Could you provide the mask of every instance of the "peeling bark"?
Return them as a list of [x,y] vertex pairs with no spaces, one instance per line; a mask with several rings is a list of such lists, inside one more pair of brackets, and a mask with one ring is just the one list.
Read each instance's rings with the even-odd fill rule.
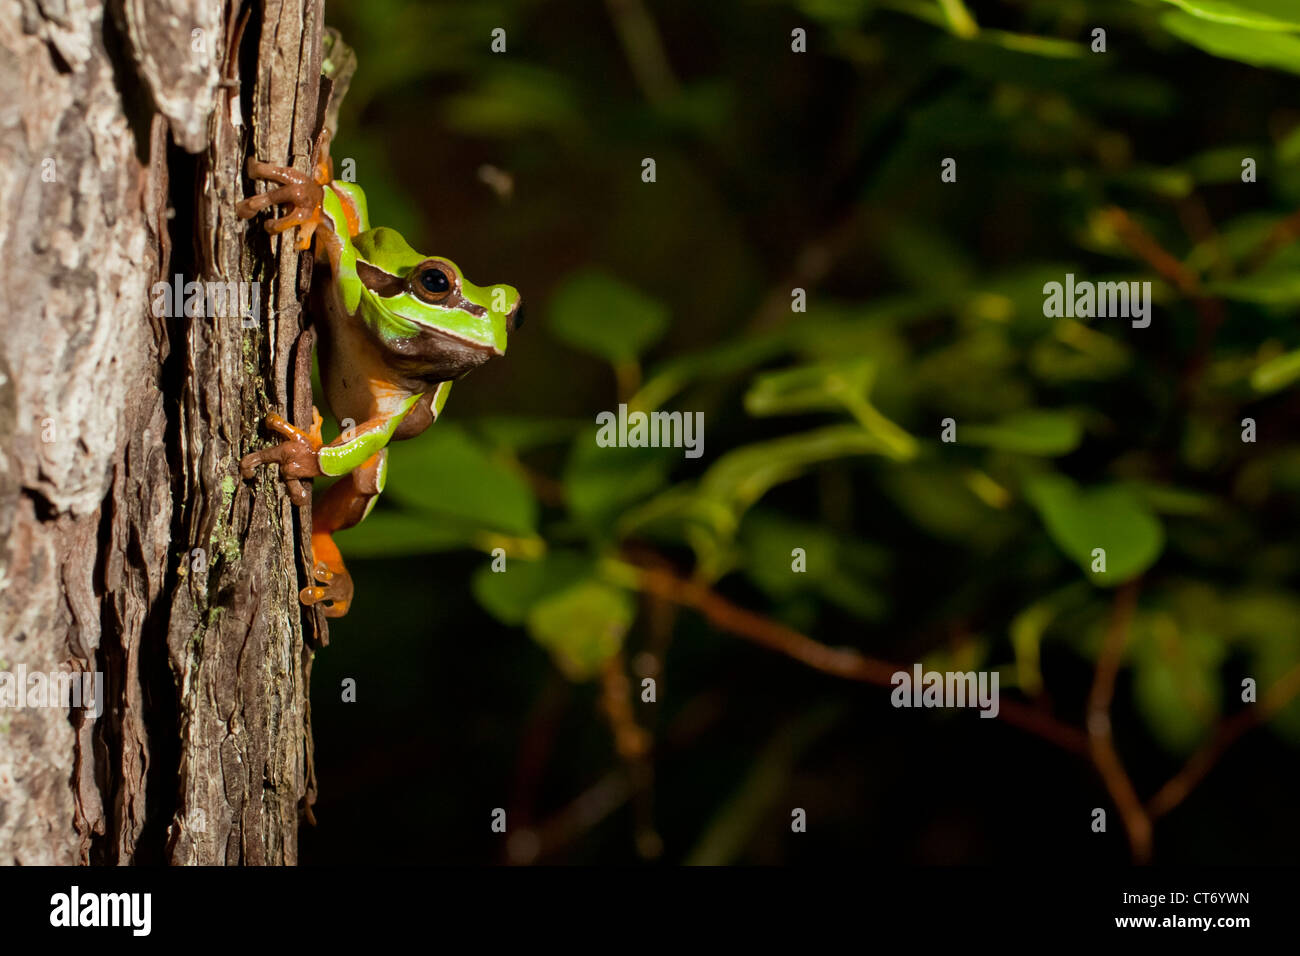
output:
[[[105,708],[98,720],[66,707],[0,707],[0,862],[29,864],[112,863],[288,864],[296,862],[298,819],[314,798],[307,696],[312,648],[325,642],[324,619],[298,604],[310,516],[293,507],[273,470],[245,483],[237,473],[241,454],[271,440],[259,430],[265,411],[278,410],[304,425],[310,421],[310,366],[300,304],[309,274],[291,239],[274,239],[234,217],[233,205],[252,189],[242,173],[246,155],[306,170],[319,116],[322,0],[123,0],[115,5],[0,0],[0,198],[7,212],[0,230],[0,672],[102,672]],[[260,282],[256,326],[234,315],[154,317],[152,288],[178,274],[189,280]]]

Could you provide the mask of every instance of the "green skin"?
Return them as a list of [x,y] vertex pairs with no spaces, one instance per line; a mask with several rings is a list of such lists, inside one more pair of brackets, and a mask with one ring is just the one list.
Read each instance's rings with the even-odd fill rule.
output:
[[249,176],[283,183],[279,188],[240,202],[236,211],[244,219],[275,203],[292,204],[292,212],[266,225],[274,233],[299,225],[301,249],[317,238],[311,309],[319,333],[321,377],[328,406],[341,423],[354,423],[332,442],[321,444],[318,421],[312,432],[303,432],[276,416],[268,416],[268,424],[289,440],[245,456],[240,469],[247,478],[260,463],[277,462],[298,504],[311,499],[296,483],[316,475],[343,476],[313,508],[313,561],[317,585],[302,590],[303,603],[324,602],[327,616],[342,616],[351,602],[352,586],[331,534],[365,519],[384,486],[388,443],[418,435],[438,418],[454,380],[487,361],[505,354],[509,333],[522,324],[521,295],[509,285],[475,286],[449,258],[418,254],[394,229],[370,228],[365,194],[354,184],[328,180],[328,157],[319,162],[315,179],[294,170],[249,160]]
[[[329,406],[339,418],[374,425],[354,428],[351,440],[337,440],[320,450],[320,468],[324,475],[347,474],[385,447],[420,398],[433,394],[431,421],[436,419],[450,390],[451,382],[482,362],[505,354],[509,328],[514,322],[521,299],[516,289],[506,285],[482,287],[470,283],[454,263],[443,257],[420,255],[392,228],[369,228],[365,197],[357,185],[333,181],[325,191],[323,210],[339,247],[337,268],[332,268],[326,301],[327,333],[322,336],[322,378]],[[431,302],[416,292],[420,266],[440,271],[449,279],[449,293],[442,302]],[[349,237],[341,196],[353,203],[361,231]]]

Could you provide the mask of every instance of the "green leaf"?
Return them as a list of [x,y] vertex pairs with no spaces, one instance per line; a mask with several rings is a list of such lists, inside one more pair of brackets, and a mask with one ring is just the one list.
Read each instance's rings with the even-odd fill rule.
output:
[[584,423],[571,419],[519,416],[497,416],[476,418],[469,424],[475,433],[482,436],[489,444],[500,446],[519,452],[568,440],[584,427]]
[[774,486],[798,477],[815,464],[854,456],[874,454],[897,457],[895,450],[857,425],[836,425],[744,446],[725,453],[697,483],[686,483],[669,489],[620,517],[617,526],[619,536],[642,534],[689,543],[695,552],[702,577],[715,577],[729,567],[728,551],[746,511]]
[[876,439],[896,460],[908,460],[917,454],[916,443],[912,436],[881,414],[867,398],[875,380],[875,364],[868,360],[857,359],[841,362],[802,366],[757,376],[753,386],[745,397],[745,410],[757,416],[824,410],[841,407],[855,417],[866,433]]
[[432,517],[426,514],[384,508],[374,510],[362,523],[336,533],[340,536],[339,545],[349,558],[379,558],[402,557],[462,548],[473,543],[476,529],[458,521]]
[[529,484],[506,462],[495,459],[454,423],[441,423],[417,441],[405,443],[389,458],[389,475],[384,494],[414,511],[454,522],[520,536],[533,536],[536,532],[538,506]]
[[1241,181],[1243,158],[1267,156],[1268,148],[1262,144],[1250,144],[1240,143],[1235,145],[1220,146],[1198,154],[1187,160],[1188,171],[1198,183],[1237,183]]
[[[1244,645],[1250,658],[1250,669],[1245,673],[1256,681],[1257,701],[1279,681],[1289,676],[1300,660],[1300,640],[1294,624],[1300,618],[1300,601],[1294,594],[1280,590],[1251,590],[1233,592],[1222,604],[1229,619],[1225,629],[1233,639]],[[1278,711],[1269,722],[1269,728],[1295,745],[1300,745],[1300,697]],[[1206,589],[1213,599],[1218,599],[1222,592],[1207,585]],[[1198,620],[1208,616],[1198,607]],[[1241,686],[1238,682],[1233,690],[1239,695]]]
[[598,529],[607,528],[624,508],[653,494],[666,484],[671,467],[683,458],[683,448],[628,447],[620,446],[601,447],[597,444],[595,428],[585,432],[575,440],[563,476],[566,499],[572,514],[589,526]]
[[1089,55],[1089,47],[1079,42],[1050,37],[991,29],[982,29],[977,38],[982,42],[991,43],[1010,51],[1057,59],[1076,59]]
[[[750,512],[741,527],[744,573],[775,600],[787,600],[803,593],[813,592],[862,619],[875,620],[883,614],[886,604],[882,589],[871,579],[879,579],[887,568],[888,554],[884,549],[860,540],[837,536],[825,526],[791,519],[777,512],[761,510]],[[793,570],[795,548],[803,549],[804,571]]]
[[590,574],[593,564],[590,556],[574,551],[555,551],[536,561],[510,560],[503,571],[494,571],[490,563],[479,567],[472,580],[472,590],[479,603],[496,618],[504,623],[515,626],[522,625],[533,607],[546,597],[570,587]]
[[1143,481],[1130,481],[1129,485],[1156,513],[1180,516],[1207,517],[1222,513],[1225,504],[1215,496],[1178,487]]
[[442,100],[442,114],[448,126],[471,135],[513,137],[529,131],[547,131],[557,136],[579,136],[586,125],[574,93],[566,79],[553,71],[517,64],[500,65],[471,89],[447,95]]
[[1029,606],[1018,614],[1012,621],[1010,628],[1010,637],[1015,656],[1018,687],[1028,696],[1034,697],[1041,693],[1043,683],[1040,664],[1040,650],[1043,635],[1057,613],[1055,605],[1049,601],[1042,601]]
[[882,488],[903,514],[929,534],[939,539],[963,542],[979,551],[986,552],[997,546],[999,539],[1005,537],[1010,528],[1003,513],[995,510],[977,496],[962,475],[954,469],[931,462],[892,468],[881,475]]
[[1300,30],[1300,10],[1294,0],[1164,0],[1197,17],[1214,22],[1259,30],[1290,31]]
[[[1118,585],[1142,573],[1159,557],[1164,545],[1163,526],[1149,506],[1133,488],[1121,485],[1106,485],[1080,490],[1068,479],[1054,474],[1031,478],[1026,490],[1027,498],[1039,513],[1052,539],[1063,552],[1080,566],[1094,583],[1106,586]],[[1093,550],[1104,549],[1106,571],[1093,573]]]
[[1220,637],[1192,628],[1181,628],[1170,614],[1140,615],[1133,625],[1134,695],[1139,710],[1155,736],[1168,749],[1177,753],[1188,753],[1202,740],[1217,718],[1222,707],[1218,666],[1224,655],[1224,645]]
[[1300,303],[1300,274],[1273,268],[1269,268],[1253,275],[1212,283],[1207,286],[1207,293],[1212,296],[1262,305],[1292,305]]
[[773,486],[792,479],[814,464],[846,457],[868,454],[881,454],[898,457],[888,445],[856,425],[826,427],[745,446],[727,452],[710,468],[701,481],[701,490],[710,497],[728,502],[743,511],[759,499]]
[[951,233],[922,225],[918,220],[911,218],[891,223],[888,230],[890,241],[882,246],[882,252],[888,259],[901,280],[916,289],[930,292],[953,293],[968,286],[976,273],[966,251],[951,238]]
[[1293,72],[1300,72],[1300,39],[1287,33],[1269,32],[1208,21],[1180,11],[1163,15],[1160,22],[1173,35],[1213,55],[1234,60],[1258,67],[1271,67]]
[[995,424],[957,426],[958,443],[980,445],[1029,455],[1054,456],[1067,454],[1077,447],[1082,437],[1082,427],[1074,416],[1066,412],[1030,410],[1009,415]]
[[1255,369],[1251,376],[1251,385],[1257,392],[1266,393],[1277,391],[1290,385],[1300,378],[1300,349],[1276,357],[1265,362]]
[[583,681],[597,674],[604,663],[621,649],[624,638],[634,618],[635,606],[629,592],[590,578],[540,601],[527,614],[527,627],[533,639],[549,650],[558,667],[570,680]]
[[668,327],[669,311],[665,306],[606,273],[590,270],[570,275],[552,297],[549,312],[549,328],[556,337],[573,347],[616,363],[633,360],[660,339]]
[[863,398],[869,391],[875,376],[874,363],[863,358],[846,362],[802,366],[758,375],[744,398],[745,410],[757,417],[844,408],[845,398]]
[[658,409],[671,397],[696,380],[705,378],[713,381],[763,363],[789,350],[792,335],[791,330],[783,328],[728,341],[716,346],[669,359],[656,366],[638,393],[629,402],[629,407],[646,411]]

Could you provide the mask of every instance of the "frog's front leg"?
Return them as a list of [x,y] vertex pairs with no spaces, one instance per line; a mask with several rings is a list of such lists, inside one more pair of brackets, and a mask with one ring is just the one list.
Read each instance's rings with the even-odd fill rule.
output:
[[252,452],[241,459],[240,470],[244,478],[252,478],[257,465],[267,463],[277,463],[285,480],[291,500],[295,505],[304,506],[311,501],[310,489],[304,484],[302,480],[322,475],[319,459],[319,451],[322,446],[321,430],[322,418],[313,406],[313,425],[310,432],[302,431],[280,416],[273,413],[267,414],[266,424],[287,439],[276,446]]
[[281,184],[279,188],[243,200],[236,204],[236,214],[242,219],[250,218],[271,205],[286,204],[292,207],[290,212],[266,223],[266,231],[277,234],[297,225],[299,229],[298,248],[303,251],[309,248],[316,228],[324,221],[323,212],[324,189],[332,179],[332,163],[329,153],[329,132],[323,129],[313,149],[312,174],[305,174],[291,167],[279,166],[250,157],[245,166],[250,179],[260,179]]
[[243,200],[236,204],[236,212],[240,219],[248,219],[272,205],[287,204],[293,207],[289,213],[265,223],[267,231],[276,234],[299,225],[298,249],[303,250],[309,249],[314,230],[323,222],[322,207],[324,196],[324,185],[311,176],[295,169],[266,163],[250,157],[246,164],[249,178],[266,180],[282,184],[279,188]]

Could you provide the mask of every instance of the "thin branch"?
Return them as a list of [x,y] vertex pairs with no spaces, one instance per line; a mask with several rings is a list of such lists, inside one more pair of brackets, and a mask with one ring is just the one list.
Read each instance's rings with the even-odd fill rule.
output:
[[1136,582],[1129,582],[1118,589],[1114,600],[1111,621],[1096,666],[1092,688],[1089,696],[1087,725],[1090,754],[1111,798],[1120,812],[1127,833],[1135,863],[1144,864],[1150,861],[1152,846],[1152,824],[1114,747],[1111,730],[1110,709],[1116,679],[1136,606],[1138,587]]
[[606,661],[600,673],[601,692],[599,706],[609,724],[617,753],[622,759],[632,762],[644,758],[650,750],[651,742],[648,732],[637,723],[631,701],[633,691],[625,669],[626,663],[621,650]]
[[1300,238],[1300,211],[1296,211],[1275,225],[1261,243],[1245,258],[1249,271],[1257,271],[1265,265],[1281,250]]
[[[538,825],[529,825],[515,831],[506,846],[506,861],[516,864],[529,864],[539,862],[575,842],[631,800],[647,795],[653,783],[653,774],[638,772],[635,766],[625,765],[608,772],[554,815]],[[679,753],[719,722],[725,712],[725,702],[713,695],[702,695],[689,700],[672,722],[664,736],[661,755]],[[640,828],[637,838],[638,852],[648,860],[662,853],[662,841],[649,825]]]
[[1179,386],[1179,400],[1184,403],[1191,397],[1208,363],[1209,353],[1216,335],[1226,316],[1223,302],[1205,295],[1198,275],[1167,250],[1124,210],[1118,207],[1110,207],[1104,212],[1105,219],[1128,248],[1158,274],[1169,282],[1192,303],[1199,317],[1198,335],[1190,356],[1183,368]]
[[1199,277],[1176,257],[1163,248],[1157,240],[1122,208],[1111,206],[1103,214],[1105,220],[1127,247],[1185,296],[1193,298],[1200,294],[1201,288]]
[[[893,687],[892,676],[905,668],[843,648],[832,648],[782,624],[733,604],[703,585],[681,577],[665,569],[634,564],[641,588],[646,592],[699,612],[720,629],[797,660],[823,673],[884,687]],[[1082,732],[1058,721],[1046,712],[1016,701],[1002,701],[998,716],[1011,724],[1045,739],[1070,752],[1087,754],[1088,740]]]
[[658,30],[642,0],[606,0],[606,5],[634,77],[644,96],[656,107],[678,95],[680,87],[668,59]]
[[1269,720],[1293,700],[1300,691],[1300,663],[1271,686],[1256,706],[1243,710],[1221,724],[1209,743],[1192,755],[1180,771],[1166,783],[1147,803],[1146,811],[1151,819],[1157,819],[1175,808],[1204,778],[1227,749],[1248,730]]
[[791,311],[791,289],[801,288],[810,294],[826,277],[844,255],[860,232],[865,216],[860,206],[854,205],[848,212],[841,215],[819,235],[809,238],[791,260],[792,264],[785,275],[770,289],[746,327],[747,331],[753,332],[778,326],[796,314]]
[[[1128,837],[1134,862],[1150,862],[1153,844],[1153,821],[1175,807],[1196,787],[1227,748],[1253,726],[1265,723],[1300,694],[1300,664],[1286,674],[1266,691],[1258,706],[1228,719],[1212,740],[1154,795],[1144,808],[1115,748],[1111,733],[1110,706],[1137,602],[1138,582],[1130,582],[1116,591],[1110,625],[1097,663],[1088,702],[1087,733],[1060,721],[1042,709],[1016,701],[1001,701],[998,717],[1073,754],[1090,757],[1119,812]],[[735,605],[698,582],[683,578],[664,566],[629,563],[643,592],[671,603],[696,610],[719,629],[799,661],[826,674],[883,687],[893,687],[892,676],[902,668],[851,649],[828,647],[785,625]]]
[[506,842],[506,858],[509,863],[520,865],[532,864],[557,848],[568,844],[606,819],[630,798],[636,785],[627,771],[621,768],[609,772],[590,788],[576,798],[558,814],[540,826],[517,829]]

